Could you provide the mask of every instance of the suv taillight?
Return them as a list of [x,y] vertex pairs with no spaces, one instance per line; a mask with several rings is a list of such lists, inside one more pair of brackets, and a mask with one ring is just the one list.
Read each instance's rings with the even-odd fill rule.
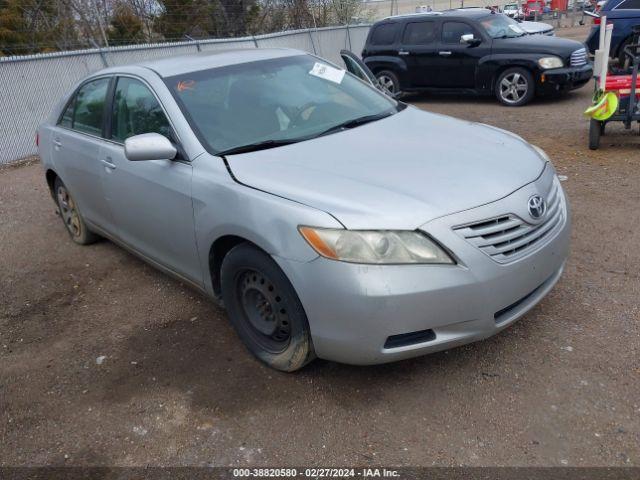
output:
[[39,147],[39,134],[40,133],[36,132],[35,140],[36,146],[37,147]]

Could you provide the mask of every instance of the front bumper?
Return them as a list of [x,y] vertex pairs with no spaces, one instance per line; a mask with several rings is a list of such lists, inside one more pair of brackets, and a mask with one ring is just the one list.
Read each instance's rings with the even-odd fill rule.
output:
[[589,82],[593,75],[593,68],[592,64],[588,63],[580,67],[570,67],[546,70],[541,73],[538,80],[538,91],[542,93],[547,93],[577,89]]
[[[522,208],[533,193],[537,193],[554,178],[553,168],[549,166],[538,180],[522,188],[506,198],[490,204],[431,221],[420,228],[454,252],[458,265],[358,265],[318,258],[310,262],[294,262],[276,256],[276,260],[292,282],[306,311],[317,357],[352,364],[373,364],[394,361],[446,349],[489,337],[508,326],[538,303],[556,283],[561,275],[569,250],[570,222],[569,209],[563,193],[564,222],[543,243],[523,257],[510,263],[498,263],[454,231],[451,227],[510,213],[522,216]],[[430,329],[434,335],[416,343],[384,348],[389,337]]]

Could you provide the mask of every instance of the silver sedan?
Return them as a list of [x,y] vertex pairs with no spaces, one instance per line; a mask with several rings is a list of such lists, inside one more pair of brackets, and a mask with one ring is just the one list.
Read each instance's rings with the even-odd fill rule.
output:
[[483,339],[507,327],[541,300],[560,278],[569,249],[570,217],[567,201],[549,158],[542,150],[503,130],[420,111],[388,97],[344,69],[302,52],[280,49],[255,49],[159,60],[100,71],[79,83],[38,130],[40,154],[50,190],[72,240],[86,245],[104,236],[222,303],[240,337],[256,358],[277,369],[293,372],[316,357],[354,364],[375,364],[416,356]]

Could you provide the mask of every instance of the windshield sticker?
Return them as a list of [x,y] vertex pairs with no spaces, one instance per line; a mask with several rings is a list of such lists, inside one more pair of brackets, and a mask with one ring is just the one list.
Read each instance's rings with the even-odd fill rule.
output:
[[178,82],[177,87],[178,92],[182,92],[186,90],[193,90],[196,82],[193,80],[183,80]]
[[340,84],[344,77],[346,71],[339,69],[323,64],[316,62],[311,70],[309,74],[335,83]]

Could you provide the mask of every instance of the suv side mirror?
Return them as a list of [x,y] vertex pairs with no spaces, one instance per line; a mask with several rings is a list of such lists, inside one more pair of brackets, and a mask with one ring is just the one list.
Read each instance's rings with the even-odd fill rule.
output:
[[476,46],[480,44],[481,43],[481,39],[476,39],[473,34],[469,33],[471,34],[463,34],[460,39],[460,43],[465,44],[467,44],[471,46]]
[[165,137],[157,133],[148,133],[133,136],[125,140],[124,148],[126,158],[131,161],[158,160],[170,160],[175,158],[177,153],[176,147]]

